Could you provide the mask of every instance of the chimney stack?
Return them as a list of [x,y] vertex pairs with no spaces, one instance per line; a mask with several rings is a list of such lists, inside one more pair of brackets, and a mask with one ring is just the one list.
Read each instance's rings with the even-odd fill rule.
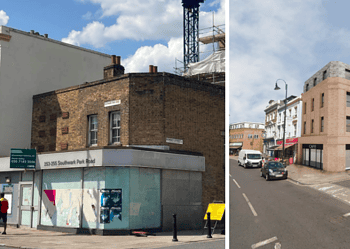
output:
[[125,69],[124,68],[120,63],[121,62],[121,58],[120,56],[112,55],[111,58],[111,65],[104,67],[104,79],[112,78],[117,76],[120,75],[124,74]]
[[153,73],[157,73],[157,66],[153,66]]
[[153,65],[149,65],[149,73],[153,73],[154,68]]

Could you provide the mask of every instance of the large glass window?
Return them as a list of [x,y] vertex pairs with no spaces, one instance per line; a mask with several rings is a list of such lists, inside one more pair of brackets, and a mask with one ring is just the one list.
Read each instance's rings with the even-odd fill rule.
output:
[[111,144],[115,143],[119,143],[120,141],[120,112],[111,112],[110,115],[110,142]]
[[346,132],[350,132],[350,118],[348,115],[346,118]]
[[89,145],[97,145],[97,138],[98,124],[97,115],[92,115],[90,116],[89,117]]
[[346,106],[349,107],[350,107],[350,92],[347,92],[346,101],[347,101]]

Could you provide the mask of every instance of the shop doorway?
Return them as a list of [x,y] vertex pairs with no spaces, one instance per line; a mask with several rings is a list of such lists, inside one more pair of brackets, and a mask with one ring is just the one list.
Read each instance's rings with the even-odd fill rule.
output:
[[33,224],[32,222],[33,216],[33,204],[32,206],[33,198],[33,184],[31,183],[20,183],[20,198],[19,219],[19,225],[31,228]]
[[303,144],[302,147],[303,156],[303,160],[302,161],[303,165],[309,166],[314,168],[323,170],[323,145],[321,144]]

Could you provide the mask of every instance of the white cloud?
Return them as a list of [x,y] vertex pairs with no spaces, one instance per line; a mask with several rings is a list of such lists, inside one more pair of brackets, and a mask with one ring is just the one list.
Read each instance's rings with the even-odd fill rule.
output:
[[150,64],[158,67],[158,72],[166,71],[169,72],[174,72],[175,62],[175,58],[181,59],[182,53],[182,38],[173,38],[168,42],[167,47],[161,44],[157,44],[153,46],[144,46],[138,49],[135,54],[122,61],[122,63],[125,68],[126,73],[139,72],[148,72]]
[[[62,39],[62,41],[76,45],[86,44],[90,44],[96,47],[104,47],[108,42],[125,39],[132,39],[137,41],[162,39],[168,41],[173,37],[182,37],[183,27],[183,9],[180,1],[152,0],[148,1],[132,0],[121,1],[103,0],[84,0],[81,2],[92,2],[101,6],[102,14],[102,19],[98,22],[95,21],[86,25],[81,31],[72,30],[67,37]],[[200,27],[208,27],[212,25],[212,14],[204,11],[200,13]],[[224,24],[224,1],[221,0],[222,7],[216,15],[215,24]],[[103,22],[103,17],[111,17],[116,16],[116,23],[107,27]]]
[[93,18],[93,14],[89,11],[81,17],[84,19],[89,20],[91,20]]
[[8,23],[9,17],[6,13],[5,11],[1,10],[0,11],[0,25],[6,25]]
[[279,82],[282,91],[274,91],[274,85],[277,79],[282,78],[288,83],[288,95],[301,95],[302,87],[307,78],[312,76],[311,72],[303,72],[303,66],[313,63],[317,57],[314,50],[319,41],[326,39],[328,32],[322,16],[323,11],[319,6],[320,2],[315,0],[295,1],[286,1],[272,0],[268,1],[251,0],[247,1],[231,1],[230,30],[230,109],[230,123],[246,121],[264,122],[265,115],[264,110],[270,99],[283,99],[285,94],[283,81]]

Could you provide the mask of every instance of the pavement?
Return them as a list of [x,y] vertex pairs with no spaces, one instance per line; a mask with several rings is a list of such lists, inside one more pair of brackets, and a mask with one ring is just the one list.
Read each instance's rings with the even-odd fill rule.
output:
[[[203,230],[198,230],[178,231],[177,236],[178,241],[173,243],[173,232],[165,232],[155,233],[155,235],[149,235],[146,237],[139,237],[131,235],[110,236],[90,235],[80,235],[57,232],[38,230],[31,228],[16,228],[9,226],[7,229],[7,234],[5,235],[0,234],[0,248],[6,247],[7,248],[52,248],[56,249],[60,248],[64,249],[71,248],[77,249],[102,248],[116,248],[120,249],[129,248],[155,248],[176,246],[199,242],[211,242],[217,240],[224,240],[226,236],[220,234],[221,230],[216,230],[212,237],[208,239],[205,231],[202,235]],[[3,230],[1,227],[0,229],[1,233]]]

